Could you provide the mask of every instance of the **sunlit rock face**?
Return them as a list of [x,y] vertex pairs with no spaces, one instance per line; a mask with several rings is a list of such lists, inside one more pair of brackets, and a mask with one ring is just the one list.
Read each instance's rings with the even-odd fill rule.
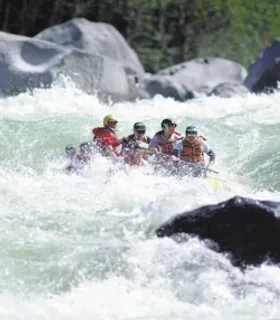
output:
[[0,68],[1,72],[0,89],[2,96],[17,94],[35,88],[42,87],[46,88],[50,87],[59,75],[69,76],[78,87],[87,93],[92,94],[96,93],[103,98],[109,97],[113,100],[132,100],[139,96],[135,88],[135,77],[139,79],[144,76],[144,70],[136,54],[129,46],[124,39],[115,28],[107,24],[90,22],[85,19],[73,19],[63,24],[54,26],[43,31],[32,38],[0,32]]

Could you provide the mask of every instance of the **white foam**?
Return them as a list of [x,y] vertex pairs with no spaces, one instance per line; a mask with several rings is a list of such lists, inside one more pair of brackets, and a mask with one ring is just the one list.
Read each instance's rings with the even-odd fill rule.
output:
[[[81,175],[67,175],[61,171],[65,144],[91,139],[91,128],[101,124],[105,113],[112,113],[119,118],[118,134],[122,136],[130,133],[134,122],[145,121],[150,135],[159,130],[161,120],[166,117],[174,117],[178,122],[178,131],[183,132],[186,125],[195,123],[217,153],[216,169],[226,177],[231,173],[239,174],[243,170],[258,167],[261,175],[267,160],[264,154],[259,158],[258,142],[267,130],[275,130],[274,124],[279,122],[278,94],[226,99],[216,98],[203,98],[182,103],[157,97],[152,100],[108,105],[101,104],[95,97],[84,94],[71,83],[64,82],[64,87],[55,87],[49,90],[35,90],[34,95],[24,94],[0,101],[1,137],[0,192],[0,266],[3,271],[0,276],[0,314],[3,319],[184,319],[275,319],[280,315],[278,279],[280,275],[279,268],[266,266],[251,269],[243,274],[231,265],[226,257],[205,248],[204,244],[195,239],[180,245],[169,239],[155,239],[154,231],[160,224],[176,214],[203,205],[217,203],[237,194],[263,200],[279,200],[279,191],[272,192],[268,189],[276,180],[270,179],[260,188],[250,181],[248,187],[233,177],[230,190],[218,192],[204,182],[147,175],[140,170],[120,171],[108,179],[108,170],[113,167],[106,159],[98,157],[93,160],[92,167]],[[267,134],[265,142],[277,144],[276,139],[270,140]],[[269,114],[263,105],[269,105]]]

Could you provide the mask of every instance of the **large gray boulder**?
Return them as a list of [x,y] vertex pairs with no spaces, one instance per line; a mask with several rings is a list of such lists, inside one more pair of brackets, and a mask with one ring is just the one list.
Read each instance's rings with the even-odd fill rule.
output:
[[235,62],[221,58],[215,58],[212,57],[208,58],[197,58],[162,70],[157,73],[160,75],[169,75],[180,84],[187,86],[189,90],[196,94],[205,94],[207,95],[211,93],[215,87],[222,83],[242,84],[247,75],[247,70],[241,65]]
[[174,100],[182,102],[188,99],[194,98],[193,93],[187,89],[184,85],[179,83],[174,79],[170,76],[166,75],[162,76],[163,75],[152,75],[146,77],[139,83],[138,90],[142,98],[150,99],[157,95],[160,95],[167,98],[168,97],[173,98]]
[[[97,37],[94,42],[99,49],[94,51],[94,43],[87,47],[86,43],[87,35],[84,34],[89,30],[80,30],[80,34],[82,38],[73,45],[69,45],[69,41],[65,44],[53,41],[51,42],[43,39],[43,33],[39,36],[31,38],[2,32],[0,32],[0,70],[1,74],[0,83],[0,96],[6,96],[16,94],[37,88],[49,88],[60,75],[64,75],[68,76],[73,80],[77,87],[89,94],[96,94],[105,101],[111,100],[115,101],[132,100],[140,96],[136,90],[134,77],[140,78],[145,74],[135,55],[134,51],[124,42],[116,40],[110,47],[109,43],[115,34],[117,39],[123,39],[118,33],[113,27],[103,24],[105,30],[111,30],[112,35],[107,42],[107,47],[103,42],[105,35],[101,38],[99,46],[97,46]],[[52,32],[52,28],[45,30],[49,37],[59,35],[63,38],[63,34],[58,32],[61,27],[55,26]],[[70,38],[76,39],[77,28],[72,28],[73,33],[68,32],[64,34],[66,40]],[[95,28],[95,24],[91,24],[82,18],[82,24],[90,25]],[[113,52],[109,54],[101,51],[109,48]],[[79,41],[85,45],[81,50],[78,44]],[[70,20],[69,25],[75,26],[75,20],[72,25]],[[99,26],[96,28],[100,31],[103,28]],[[123,58],[127,54],[127,61]]]
[[127,71],[135,74],[139,77],[144,76],[144,69],[135,52],[128,44],[122,35],[111,25],[104,23],[91,22],[83,18],[76,18],[65,22],[65,23],[53,26],[44,30],[35,36],[34,38],[48,41],[65,47],[76,48],[91,54],[99,55],[103,57],[108,57],[123,64],[127,69]]
[[31,38],[11,34],[3,32],[0,32],[0,70],[1,74],[0,81],[0,92],[2,96],[17,94],[36,87],[49,87],[52,83],[54,74],[58,69],[65,56],[70,54],[70,50],[50,43],[29,39]]

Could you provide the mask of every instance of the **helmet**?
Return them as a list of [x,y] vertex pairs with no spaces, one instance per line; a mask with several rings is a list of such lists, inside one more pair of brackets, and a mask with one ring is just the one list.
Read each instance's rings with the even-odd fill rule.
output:
[[167,118],[163,120],[162,119],[161,126],[163,130],[167,130],[169,126],[175,126],[175,127],[177,126],[176,122],[169,118]]
[[80,144],[80,150],[82,153],[86,153],[90,151],[91,144],[88,142],[84,142]]
[[65,149],[65,153],[68,155],[75,153],[76,153],[76,147],[74,145],[70,144],[68,145],[66,145]]
[[196,136],[198,135],[198,131],[196,127],[194,126],[188,126],[186,129],[185,133],[187,137],[188,135],[191,136]]
[[111,114],[109,114],[105,116],[103,120],[103,123],[104,127],[108,126],[108,125],[110,121],[117,122],[119,121]]
[[137,131],[142,131],[146,132],[146,125],[144,123],[140,122],[136,122],[133,127],[134,130]]

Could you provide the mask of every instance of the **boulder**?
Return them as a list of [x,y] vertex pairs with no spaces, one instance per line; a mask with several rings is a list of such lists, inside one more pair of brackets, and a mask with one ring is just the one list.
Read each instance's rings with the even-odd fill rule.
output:
[[227,253],[231,259],[233,264],[240,267],[245,267],[248,265],[259,265],[264,262],[280,263],[280,257],[279,243],[280,239],[280,221],[277,215],[279,214],[280,202],[264,201],[258,201],[237,196],[224,202],[213,205],[204,206],[189,212],[186,212],[176,216],[156,230],[157,237],[165,237],[176,236],[178,240],[184,239],[184,234],[199,236],[202,240],[210,240],[215,245],[210,247],[219,252]]
[[57,44],[64,47],[75,48],[84,51],[89,54],[98,55],[104,57],[108,57],[123,64],[129,73],[135,74],[139,77],[144,76],[144,69],[135,52],[128,44],[122,35],[111,25],[105,23],[95,22],[91,22],[84,18],[75,18],[64,23],[50,27],[35,35],[34,38],[43,40]]
[[127,74],[122,64],[107,57],[81,52],[75,49],[63,59],[63,66],[62,64],[58,73],[69,76],[76,85],[78,87],[88,94],[95,94],[103,101],[108,103],[111,99],[115,102],[119,101],[134,100],[139,97],[139,95],[136,89],[134,77]]
[[277,82],[280,81],[280,40],[275,40],[261,52],[256,60],[250,64],[247,76],[243,84],[251,91],[257,93],[268,91],[272,89],[277,88]]
[[0,83],[0,92],[2,96],[17,94],[36,87],[50,87],[53,80],[53,75],[58,69],[64,57],[70,53],[70,50],[50,43],[33,40],[27,37],[20,36],[2,32],[0,32],[0,70],[1,74]]
[[230,98],[234,96],[244,96],[249,93],[249,90],[242,84],[226,83],[222,83],[218,85],[210,92],[209,96],[219,96],[225,98]]
[[78,87],[87,93],[92,94],[97,93],[99,97],[106,101],[110,99],[114,101],[132,100],[140,96],[136,90],[134,75],[137,71],[136,66],[134,71],[127,65],[108,56],[86,51],[70,45],[63,45],[47,41],[38,36],[33,38],[0,32],[0,69],[1,73],[0,88],[0,94],[3,96],[18,94],[34,88],[49,88],[59,75],[65,75],[70,77]]
[[153,75],[144,78],[140,83],[139,82],[138,91],[142,98],[146,98],[150,99],[157,95],[160,95],[167,98],[168,97],[173,98],[174,100],[182,102],[188,99],[194,98],[194,94],[185,87],[185,85],[178,83],[172,76],[164,75]]
[[247,70],[241,65],[235,62],[221,58],[211,58],[197,58],[159,71],[158,74],[163,75],[171,75],[178,83],[186,85],[188,89],[194,93],[200,93],[208,95],[218,85],[222,83],[242,84],[247,75]]

